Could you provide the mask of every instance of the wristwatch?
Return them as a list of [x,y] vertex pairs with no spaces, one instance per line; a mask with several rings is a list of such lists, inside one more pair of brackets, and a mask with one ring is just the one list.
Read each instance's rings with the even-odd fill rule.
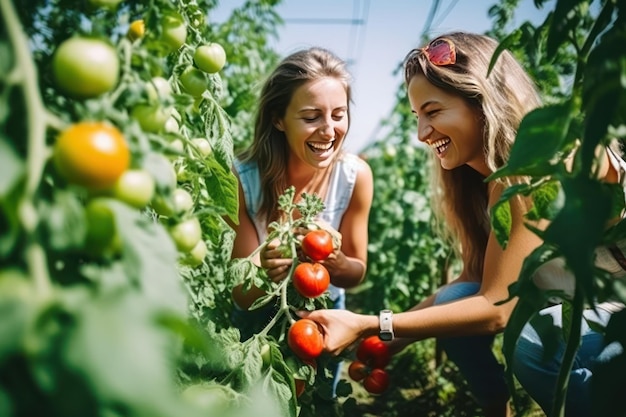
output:
[[379,316],[379,338],[384,341],[391,341],[394,337],[392,321],[393,311],[386,309],[380,311]]

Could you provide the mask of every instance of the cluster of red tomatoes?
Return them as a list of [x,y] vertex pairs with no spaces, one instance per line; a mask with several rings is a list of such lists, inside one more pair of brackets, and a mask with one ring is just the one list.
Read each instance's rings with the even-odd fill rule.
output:
[[[153,158],[161,157],[162,161],[150,161],[153,170],[147,170],[135,157],[134,152],[120,127],[110,120],[78,121],[60,132],[53,148],[53,162],[57,172],[67,183],[87,189],[93,197],[88,200],[85,211],[88,227],[86,242],[87,249],[94,254],[116,254],[121,248],[115,227],[114,215],[108,206],[107,199],[113,198],[138,209],[150,207],[160,216],[168,220],[167,229],[181,256],[181,262],[193,266],[201,264],[208,251],[202,236],[200,221],[193,213],[194,202],[190,193],[178,185],[178,173],[169,159],[160,154],[152,153]],[[121,64],[116,49],[107,40],[83,36],[74,36],[61,43],[55,51],[52,60],[52,74],[56,87],[70,98],[78,100],[93,99],[120,87]],[[224,49],[216,42],[196,47],[193,58],[194,64],[177,77],[165,78],[158,76],[142,81],[143,100],[129,109],[129,116],[147,133],[178,133],[182,117],[172,104],[172,84],[178,82],[184,91],[195,97],[200,96],[210,85],[207,75],[220,71],[227,61]],[[147,46],[165,55],[177,50],[186,42],[188,28],[180,15],[170,13],[163,16],[161,22],[162,33],[158,39],[151,39]],[[211,154],[211,145],[206,138],[194,138],[182,143],[171,143],[171,148],[181,154],[202,158]],[[127,37],[134,44],[141,41],[146,34],[144,20],[136,20],[130,24]],[[155,172],[159,174],[160,182],[155,181]],[[162,192],[164,185],[168,192]]]
[[[302,253],[314,262],[302,262],[297,265],[294,271],[292,280],[295,288],[302,296],[310,298],[318,297],[326,291],[330,283],[330,277],[328,271],[320,262],[326,259],[334,250],[332,235],[326,230],[321,229],[308,232],[304,237],[301,243]],[[318,357],[323,351],[323,336],[315,322],[309,319],[300,319],[291,326],[288,333],[288,345],[295,354],[304,361],[311,361]]]
[[365,390],[372,394],[382,394],[389,386],[389,375],[384,368],[389,364],[391,357],[388,347],[378,336],[371,336],[361,341],[356,352],[356,359],[349,365],[348,372],[351,379],[358,382],[362,382]]

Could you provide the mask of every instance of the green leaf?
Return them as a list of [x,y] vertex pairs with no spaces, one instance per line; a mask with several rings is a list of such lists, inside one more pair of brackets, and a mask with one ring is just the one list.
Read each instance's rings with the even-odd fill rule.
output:
[[25,174],[25,166],[24,162],[15,151],[4,136],[0,132],[0,200],[3,200],[16,185]]
[[493,207],[491,211],[491,220],[493,228],[493,231],[498,241],[504,249],[507,245],[512,223],[512,218],[510,204],[509,200],[504,201],[500,200]]
[[546,176],[555,173],[556,169],[551,163],[551,159],[557,156],[565,144],[565,140],[572,117],[570,102],[545,106],[534,110],[525,116],[521,123],[508,160],[504,166],[488,177],[487,181],[506,176],[515,175]]
[[205,177],[206,185],[209,195],[213,201],[214,205],[218,208],[234,222],[238,224],[238,182],[236,177],[231,170],[224,168],[216,159],[207,158],[207,167],[212,174]]

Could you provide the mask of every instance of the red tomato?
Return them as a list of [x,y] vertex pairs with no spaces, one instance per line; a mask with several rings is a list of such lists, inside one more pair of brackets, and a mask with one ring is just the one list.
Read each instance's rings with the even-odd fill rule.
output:
[[330,277],[328,271],[322,264],[305,262],[301,263],[295,268],[293,278],[293,284],[296,290],[303,296],[309,298],[314,298],[323,294],[327,289],[330,283]]
[[327,258],[334,250],[332,238],[331,234],[325,230],[315,230],[307,233],[304,237],[301,244],[303,253],[314,261],[321,261]]
[[383,369],[378,368],[374,368],[364,380],[363,383],[364,387],[369,393],[374,394],[380,394],[384,392],[389,386],[389,374]]
[[371,336],[361,341],[357,349],[356,356],[358,359],[366,364],[375,368],[383,368],[390,363],[391,355],[388,346],[376,335],[375,336]]
[[305,361],[309,361],[316,358],[322,353],[324,345],[323,341],[323,337],[316,323],[309,319],[300,319],[291,326],[288,332],[288,345],[293,352],[300,358]]
[[349,366],[348,371],[350,378],[357,382],[363,380],[368,374],[368,367],[362,362],[357,360],[352,362]]

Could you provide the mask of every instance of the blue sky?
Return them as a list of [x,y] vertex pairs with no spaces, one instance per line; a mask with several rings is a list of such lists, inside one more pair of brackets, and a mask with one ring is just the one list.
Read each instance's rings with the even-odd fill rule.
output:
[[[299,49],[314,46],[326,47],[350,63],[350,71],[353,76],[353,100],[351,129],[344,145],[349,151],[359,152],[373,140],[379,122],[389,114],[395,102],[395,92],[401,81],[401,74],[393,74],[408,51],[419,44],[433,1],[428,0],[283,0],[276,10],[285,21],[285,25],[278,29],[279,38],[273,45],[279,54],[286,55]],[[458,30],[482,33],[492,27],[487,11],[498,0],[440,0],[438,11],[434,17],[430,32],[434,35],[449,31]],[[520,0],[520,5],[515,15],[516,26],[527,20],[540,23],[551,8],[552,2],[539,11],[532,0]],[[218,22],[225,19],[233,7],[243,4],[243,0],[223,0],[217,10],[213,11],[211,18]],[[356,20],[362,24],[347,23]]]

